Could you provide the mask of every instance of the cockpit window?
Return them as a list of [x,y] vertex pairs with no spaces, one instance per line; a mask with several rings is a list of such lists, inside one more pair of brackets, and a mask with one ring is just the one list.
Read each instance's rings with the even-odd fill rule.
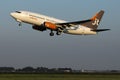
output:
[[18,13],[22,13],[20,11],[16,11]]

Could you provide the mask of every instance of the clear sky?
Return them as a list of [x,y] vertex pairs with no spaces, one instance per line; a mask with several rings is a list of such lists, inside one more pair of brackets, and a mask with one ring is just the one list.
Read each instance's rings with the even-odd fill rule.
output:
[[[43,66],[51,68],[58,67],[70,67],[76,69],[82,69],[80,68],[87,69],[120,69],[120,16],[120,9],[119,3],[120,5],[120,0],[2,0],[0,3],[0,66],[6,66],[19,67],[32,66],[34,67]],[[112,30],[110,31],[97,34],[99,35],[85,36],[81,36],[77,35],[77,36],[65,34],[63,34],[60,36],[49,37],[49,30],[46,32],[42,32],[36,31],[32,29],[31,25],[25,24],[24,23],[22,27],[18,27],[18,23],[9,15],[11,11],[12,12],[18,10],[26,10],[43,14],[57,18],[70,21],[74,21],[86,19],[90,18],[97,12],[102,9],[102,10],[105,10],[105,14],[99,28],[107,28]]]

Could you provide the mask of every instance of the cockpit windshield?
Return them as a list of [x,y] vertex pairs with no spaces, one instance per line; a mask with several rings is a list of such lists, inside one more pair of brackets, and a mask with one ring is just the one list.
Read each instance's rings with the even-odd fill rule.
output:
[[22,13],[20,11],[16,11],[16,13]]

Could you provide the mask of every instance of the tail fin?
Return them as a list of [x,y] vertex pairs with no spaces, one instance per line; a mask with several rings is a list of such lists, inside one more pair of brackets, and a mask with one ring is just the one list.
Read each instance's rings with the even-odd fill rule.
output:
[[97,13],[97,14],[92,17],[90,22],[88,22],[81,24],[81,25],[91,28],[92,30],[96,30],[98,27],[104,13],[104,11],[102,9],[101,11]]

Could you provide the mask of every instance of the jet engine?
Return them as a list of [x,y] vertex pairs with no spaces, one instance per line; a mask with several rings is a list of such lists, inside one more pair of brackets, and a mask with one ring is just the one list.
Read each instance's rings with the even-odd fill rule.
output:
[[46,28],[53,30],[57,30],[57,29],[56,25],[50,22],[45,22],[44,25]]
[[44,26],[32,26],[33,29],[40,31],[45,31],[46,29],[46,27]]

